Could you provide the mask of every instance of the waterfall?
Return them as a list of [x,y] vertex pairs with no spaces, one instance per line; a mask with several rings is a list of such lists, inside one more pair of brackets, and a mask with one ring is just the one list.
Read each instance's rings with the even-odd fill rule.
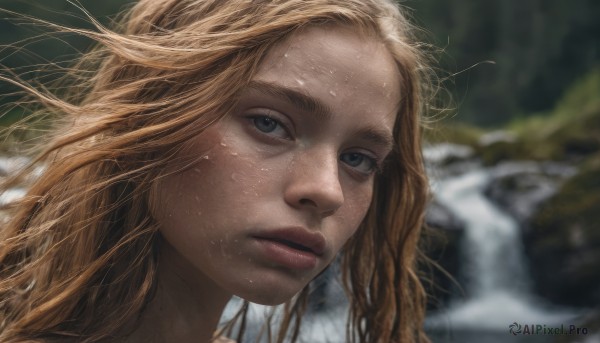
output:
[[455,297],[449,308],[429,317],[427,323],[430,328],[446,328],[480,330],[506,330],[512,322],[558,323],[574,315],[565,311],[550,308],[531,293],[527,264],[523,251],[520,228],[516,220],[501,210],[482,193],[490,180],[494,169],[471,164],[460,173],[433,180],[432,187],[436,199],[465,223],[465,233],[461,248],[462,254],[460,282],[465,295]]

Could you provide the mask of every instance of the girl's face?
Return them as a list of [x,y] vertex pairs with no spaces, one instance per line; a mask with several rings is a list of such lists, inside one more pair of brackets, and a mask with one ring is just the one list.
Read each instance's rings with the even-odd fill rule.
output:
[[339,26],[307,27],[273,48],[266,56],[249,87],[243,90],[235,111],[191,141],[180,153],[184,156],[195,155],[204,157],[191,168],[173,173],[154,184],[158,197],[152,214],[161,226],[161,232],[165,239],[165,251],[176,257],[182,273],[194,273],[225,291],[253,302],[272,305],[286,301],[300,290],[332,261],[335,255],[358,228],[371,203],[374,177],[378,166],[392,149],[392,132],[401,96],[398,70],[392,55],[378,39],[360,36],[350,29]]

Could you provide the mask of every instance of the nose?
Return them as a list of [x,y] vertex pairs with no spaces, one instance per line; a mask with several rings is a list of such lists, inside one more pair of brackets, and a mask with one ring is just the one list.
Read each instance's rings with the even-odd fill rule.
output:
[[320,217],[331,216],[340,208],[344,201],[344,197],[342,188],[339,178],[337,153],[328,153],[313,151],[305,153],[293,160],[290,166],[287,185],[285,189],[284,198],[287,203],[294,208],[306,210],[317,213]]

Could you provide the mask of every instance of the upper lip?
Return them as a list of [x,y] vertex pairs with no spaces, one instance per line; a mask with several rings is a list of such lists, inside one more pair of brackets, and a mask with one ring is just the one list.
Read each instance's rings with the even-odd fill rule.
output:
[[311,251],[315,254],[320,256],[324,254],[326,247],[326,243],[325,239],[321,233],[313,231],[310,231],[301,227],[288,227],[286,228],[281,228],[261,231],[254,236],[256,238],[265,239],[291,243],[301,246]]

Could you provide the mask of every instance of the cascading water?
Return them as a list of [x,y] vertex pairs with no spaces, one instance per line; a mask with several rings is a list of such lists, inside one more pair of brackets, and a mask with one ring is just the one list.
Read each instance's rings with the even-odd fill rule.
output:
[[465,234],[462,249],[461,273],[460,278],[465,295],[454,300],[449,308],[430,317],[427,323],[430,328],[446,328],[476,330],[499,330],[506,331],[511,323],[518,322],[554,324],[573,316],[565,311],[550,310],[531,294],[526,260],[524,258],[519,225],[512,217],[502,211],[484,195],[484,189],[490,181],[494,169],[471,164],[467,170],[458,174],[435,179],[431,185],[437,200],[465,223]]
[[456,301],[447,313],[431,319],[431,324],[447,320],[451,321],[453,327],[480,329],[506,329],[508,325],[514,321],[529,321],[548,322],[557,318],[548,318],[547,312],[537,310],[530,299],[529,286],[519,235],[518,226],[514,219],[503,213],[482,194],[490,174],[485,169],[478,169],[468,173],[442,181],[434,189],[437,199],[465,223],[465,240],[463,244],[463,286],[467,295],[466,301]]

